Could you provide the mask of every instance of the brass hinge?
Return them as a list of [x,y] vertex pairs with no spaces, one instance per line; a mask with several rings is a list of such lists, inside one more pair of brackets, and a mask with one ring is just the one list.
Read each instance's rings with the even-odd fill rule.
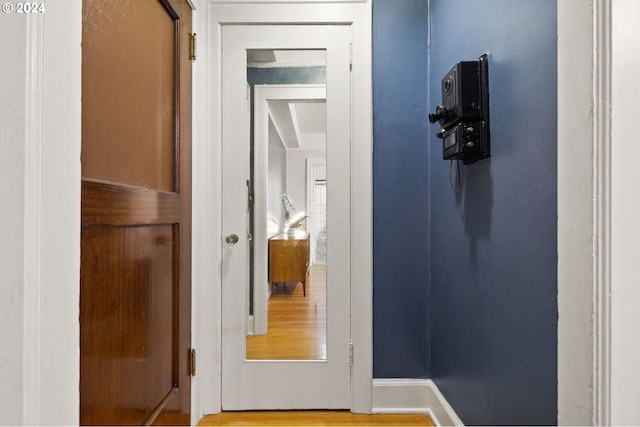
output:
[[188,351],[188,373],[191,377],[196,375],[196,350],[191,348]]
[[189,59],[194,62],[197,58],[197,37],[196,33],[190,33],[189,36],[190,43],[189,52]]

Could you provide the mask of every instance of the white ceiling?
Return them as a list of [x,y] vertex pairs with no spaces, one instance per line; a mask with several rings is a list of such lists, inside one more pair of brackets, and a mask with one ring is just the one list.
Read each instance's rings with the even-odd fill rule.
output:
[[326,104],[325,100],[270,100],[268,104],[274,124],[283,142],[286,149],[295,149],[299,148],[308,149],[325,149],[326,145]]
[[[286,149],[326,149],[326,103],[325,99],[311,100],[273,100],[268,102],[271,115],[275,126],[284,144]],[[326,66],[326,50],[260,50],[252,49],[247,51],[247,66],[261,68]]]

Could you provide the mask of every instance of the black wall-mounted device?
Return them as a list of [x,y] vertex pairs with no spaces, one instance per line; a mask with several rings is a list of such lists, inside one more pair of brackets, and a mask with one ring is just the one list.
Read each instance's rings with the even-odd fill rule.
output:
[[490,156],[488,59],[488,55],[484,54],[478,60],[458,62],[447,74],[442,80],[442,104],[437,106],[435,113],[429,114],[429,120],[432,124],[438,122],[441,127],[436,136],[442,140],[443,154],[443,159],[462,160],[464,164],[472,163]]

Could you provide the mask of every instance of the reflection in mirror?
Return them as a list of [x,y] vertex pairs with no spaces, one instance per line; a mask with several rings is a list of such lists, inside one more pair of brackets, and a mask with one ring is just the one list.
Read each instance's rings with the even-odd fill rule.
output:
[[249,231],[253,237],[249,251],[249,283],[247,295],[247,325],[246,358],[252,360],[326,360],[326,321],[327,317],[326,296],[326,188],[326,52],[322,50],[249,50],[247,54],[248,116],[250,180],[249,191],[253,195],[248,214]]

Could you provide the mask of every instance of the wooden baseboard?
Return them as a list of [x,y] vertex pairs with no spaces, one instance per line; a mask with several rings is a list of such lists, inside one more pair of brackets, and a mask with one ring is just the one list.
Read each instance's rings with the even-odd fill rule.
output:
[[372,409],[374,413],[429,413],[435,424],[441,426],[460,426],[464,425],[431,379],[374,379],[372,393]]

